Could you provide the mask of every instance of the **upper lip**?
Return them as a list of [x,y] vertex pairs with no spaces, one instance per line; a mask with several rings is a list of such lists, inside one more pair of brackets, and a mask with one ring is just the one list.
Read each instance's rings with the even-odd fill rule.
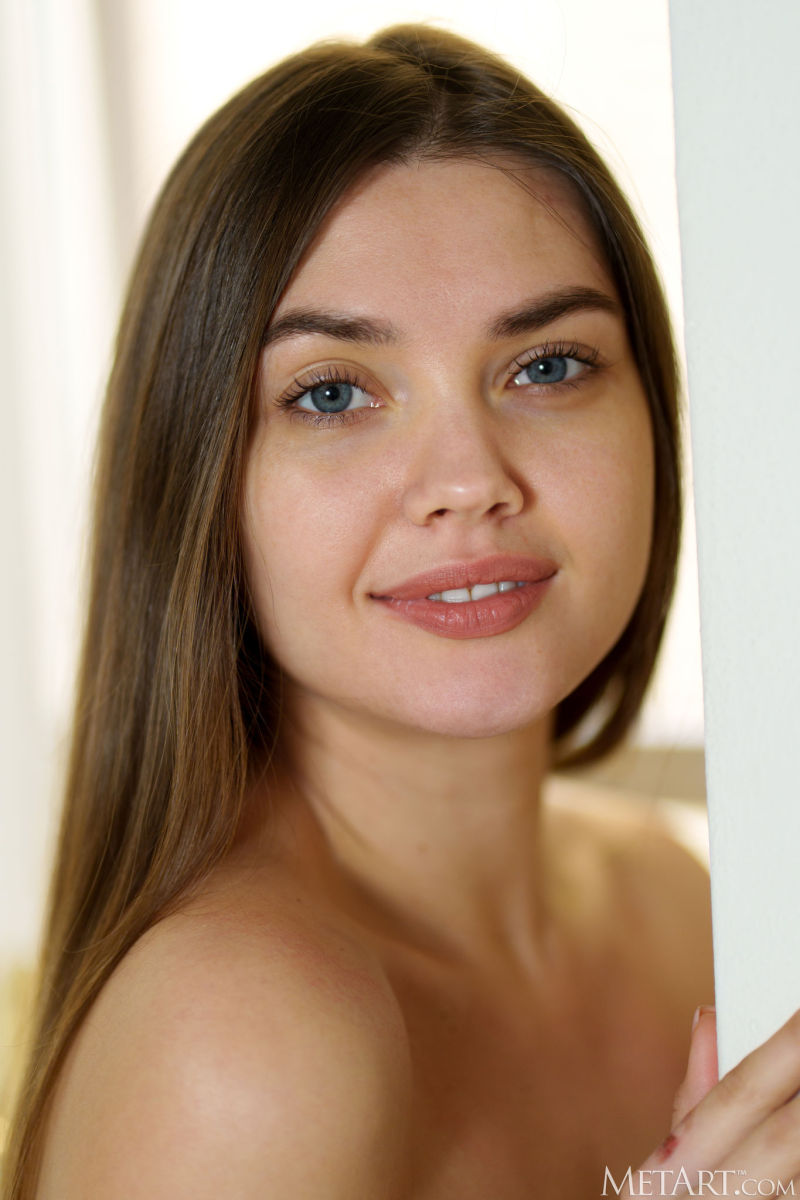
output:
[[417,575],[380,592],[372,593],[373,597],[407,600],[419,599],[448,590],[471,588],[479,584],[498,583],[502,581],[538,582],[553,576],[557,570],[557,564],[550,559],[502,555],[489,557],[476,561],[451,563]]

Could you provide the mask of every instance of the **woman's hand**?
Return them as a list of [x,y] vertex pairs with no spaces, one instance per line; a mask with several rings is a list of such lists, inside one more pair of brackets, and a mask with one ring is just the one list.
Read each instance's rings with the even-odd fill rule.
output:
[[694,1022],[686,1077],[676,1095],[672,1131],[661,1146],[627,1179],[621,1197],[695,1195],[720,1196],[763,1196],[800,1194],[800,1009],[772,1036],[718,1081],[716,1046],[716,1020],[714,1008],[700,1008]]

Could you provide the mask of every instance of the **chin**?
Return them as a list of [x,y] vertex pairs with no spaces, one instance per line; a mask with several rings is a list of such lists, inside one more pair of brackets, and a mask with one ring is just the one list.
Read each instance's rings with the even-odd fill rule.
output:
[[425,731],[438,736],[469,740],[484,739],[501,736],[524,729],[535,724],[535,720],[515,720],[505,719],[484,712],[471,714],[444,714],[436,722],[426,722],[424,726]]
[[496,737],[534,726],[549,716],[558,701],[532,694],[521,695],[519,690],[501,689],[487,696],[486,689],[453,691],[441,696],[432,688],[426,695],[416,695],[413,703],[399,711],[381,713],[379,706],[372,710],[377,715],[384,715],[397,724],[434,735],[456,738],[473,739]]

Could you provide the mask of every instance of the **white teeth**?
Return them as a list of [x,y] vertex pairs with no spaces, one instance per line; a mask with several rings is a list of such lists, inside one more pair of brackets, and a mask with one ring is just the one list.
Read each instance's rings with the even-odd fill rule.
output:
[[487,583],[489,584],[477,585],[471,589],[471,595],[473,600],[481,599],[489,595],[496,594],[499,590],[499,584]]
[[463,603],[472,600],[470,589],[456,589],[444,591],[440,594],[440,599],[445,602],[450,603]]
[[519,586],[523,586],[523,582],[501,581],[502,582],[476,585],[471,589],[464,588],[447,590],[428,596],[428,600],[450,603],[463,603],[473,600],[479,600],[493,594],[509,591]]

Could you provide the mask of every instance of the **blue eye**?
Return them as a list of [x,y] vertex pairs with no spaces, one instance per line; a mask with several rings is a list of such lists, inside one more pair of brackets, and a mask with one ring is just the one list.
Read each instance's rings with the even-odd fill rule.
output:
[[361,388],[354,384],[344,381],[327,380],[309,389],[296,397],[296,406],[306,411],[328,414],[339,414],[349,409],[353,401],[352,407],[356,408],[368,406],[371,401],[370,396]]
[[557,384],[570,381],[586,369],[587,364],[579,359],[565,355],[547,355],[535,359],[522,368],[513,378],[513,385],[518,386],[525,386],[531,384]]

